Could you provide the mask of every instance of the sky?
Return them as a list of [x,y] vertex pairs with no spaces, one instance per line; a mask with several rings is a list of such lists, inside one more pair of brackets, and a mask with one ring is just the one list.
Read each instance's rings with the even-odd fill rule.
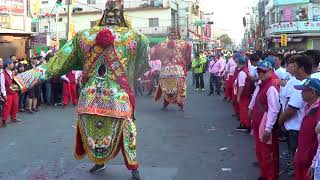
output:
[[238,43],[240,43],[243,36],[244,30],[244,28],[242,24],[242,19],[245,14],[246,10],[246,7],[250,7],[254,4],[254,0],[200,0],[201,4],[205,5],[203,10],[207,13],[209,13],[213,12],[213,22],[214,20],[213,30],[218,29],[222,30],[223,31],[228,34],[232,39]]

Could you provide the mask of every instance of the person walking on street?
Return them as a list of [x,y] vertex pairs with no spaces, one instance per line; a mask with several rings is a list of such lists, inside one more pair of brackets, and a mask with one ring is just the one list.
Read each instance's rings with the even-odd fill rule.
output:
[[218,52],[216,55],[211,61],[208,68],[209,68],[210,76],[210,90],[209,97],[211,94],[212,96],[214,91],[213,84],[215,85],[216,92],[218,96],[220,96],[221,88],[222,82],[221,84],[222,75],[224,71],[225,66],[225,62],[224,62],[223,58],[220,58],[220,54]]
[[206,62],[207,61],[198,54],[200,53],[196,53],[195,56],[195,57],[192,61],[192,68],[195,76],[196,82],[196,89],[198,92],[199,88],[203,91],[204,91],[204,82],[203,75],[204,67]]

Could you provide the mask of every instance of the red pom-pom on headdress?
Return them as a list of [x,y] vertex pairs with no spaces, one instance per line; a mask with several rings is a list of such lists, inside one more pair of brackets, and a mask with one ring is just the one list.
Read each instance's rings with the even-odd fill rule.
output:
[[99,32],[96,38],[96,41],[97,45],[102,46],[100,47],[106,48],[111,45],[112,45],[115,39],[114,35],[112,33],[109,29],[103,29],[103,30]]

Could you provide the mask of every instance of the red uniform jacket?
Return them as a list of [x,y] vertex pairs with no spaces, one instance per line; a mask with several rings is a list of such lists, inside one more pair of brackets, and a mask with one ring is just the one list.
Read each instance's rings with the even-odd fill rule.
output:
[[320,107],[318,106],[314,108],[303,118],[299,134],[298,143],[298,147],[297,151],[295,155],[295,163],[306,166],[310,167],[312,163],[312,161],[317,151],[318,143],[317,135],[315,132],[315,128],[317,124],[320,119]]

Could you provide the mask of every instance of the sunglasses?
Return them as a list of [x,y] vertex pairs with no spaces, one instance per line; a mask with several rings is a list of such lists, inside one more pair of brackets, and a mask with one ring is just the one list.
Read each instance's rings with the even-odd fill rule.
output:
[[268,71],[269,70],[257,69],[257,73],[260,74],[262,73],[263,74],[267,73]]

